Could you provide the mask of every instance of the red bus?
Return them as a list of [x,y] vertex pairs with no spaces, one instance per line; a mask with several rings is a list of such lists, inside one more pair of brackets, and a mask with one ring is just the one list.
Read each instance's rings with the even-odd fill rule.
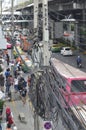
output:
[[58,97],[60,101],[63,106],[63,107],[67,108],[69,107],[72,111],[73,113],[78,119],[85,128],[86,128],[86,73],[82,71],[77,68],[75,68],[57,59],[53,58],[51,58],[50,62],[52,67],[53,67],[57,77],[56,78],[58,82],[59,85],[59,89],[61,93],[67,104],[67,106],[64,101],[61,97],[60,94]]

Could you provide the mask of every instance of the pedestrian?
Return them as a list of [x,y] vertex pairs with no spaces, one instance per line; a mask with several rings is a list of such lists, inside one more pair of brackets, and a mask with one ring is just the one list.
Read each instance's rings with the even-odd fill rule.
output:
[[5,72],[5,77],[7,80],[8,76],[10,76],[10,68],[7,68]]
[[7,53],[6,55],[6,59],[8,67],[9,66],[10,58],[10,57]]
[[13,117],[10,107],[7,107],[6,110],[6,120],[7,124],[9,124],[11,126],[14,124]]
[[7,125],[8,123],[11,127],[14,123],[13,118],[11,114],[8,116],[8,118]]
[[4,75],[2,74],[0,74],[0,87],[2,92],[4,92]]
[[15,77],[14,82],[14,87],[16,93],[18,90],[18,79],[19,78]]
[[19,73],[17,69],[15,69],[14,72],[14,77],[17,78],[19,74]]
[[21,74],[18,80],[18,89],[19,91],[22,90],[23,87],[26,87],[26,82],[22,75]]
[[27,91],[27,90],[24,86],[20,92],[20,95],[24,106],[25,102],[26,103]]
[[6,92],[8,96],[9,96],[11,84],[11,80],[9,75],[8,78],[6,80]]
[[10,107],[6,107],[6,123],[8,120],[8,116],[10,116],[11,112],[11,111]]
[[82,60],[80,56],[78,56],[76,60],[77,62],[77,66],[80,67],[81,67],[82,63]]
[[10,77],[10,82],[12,86],[14,83],[14,79],[12,75],[8,76]]

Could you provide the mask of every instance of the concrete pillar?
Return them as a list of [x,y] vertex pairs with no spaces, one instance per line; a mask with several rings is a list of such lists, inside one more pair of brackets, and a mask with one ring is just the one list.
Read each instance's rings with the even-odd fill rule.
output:
[[[34,38],[35,46],[37,46],[35,45],[39,43],[36,43],[38,40],[38,14],[39,6],[38,8],[39,3],[38,5],[39,1],[40,0],[34,0]],[[33,60],[34,64],[34,68],[36,65],[38,68],[38,63],[37,63],[39,59],[38,58],[38,53],[36,48],[34,48],[32,52]]]
[[43,0],[43,41],[44,41],[48,42],[49,40],[49,36],[48,23],[48,0]]
[[12,36],[13,38],[14,30],[14,0],[11,0],[11,13],[12,21],[11,19],[12,29]]
[[34,0],[34,32],[36,37],[38,37],[38,4],[39,0]]
[[43,3],[43,54],[44,62],[44,66],[49,65],[50,54],[49,49],[49,35],[48,22],[48,0],[44,0],[42,1]]
[[74,38],[75,42],[75,46],[76,46],[78,50],[79,48],[78,41],[79,43],[78,34],[78,22],[75,22],[75,34]]

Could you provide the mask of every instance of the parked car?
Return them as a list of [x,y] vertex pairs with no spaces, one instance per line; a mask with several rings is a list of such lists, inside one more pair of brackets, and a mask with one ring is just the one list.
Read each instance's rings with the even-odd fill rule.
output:
[[73,52],[70,47],[62,47],[61,52],[61,54],[65,56],[68,55],[73,55]]

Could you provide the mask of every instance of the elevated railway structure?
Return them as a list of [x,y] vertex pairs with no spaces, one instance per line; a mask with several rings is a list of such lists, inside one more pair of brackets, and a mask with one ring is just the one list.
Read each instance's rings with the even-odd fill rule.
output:
[[[72,0],[74,1],[68,0],[48,0],[48,8],[49,20],[49,24],[50,28],[49,29],[50,33],[50,37],[51,39],[55,38],[55,23],[58,22],[59,22],[64,19],[68,19],[72,18],[76,20],[77,22],[78,32],[77,37],[78,37],[76,41],[83,43],[85,42],[85,34],[86,30],[85,32],[86,15],[86,1],[84,0]],[[33,21],[34,15],[33,11],[34,5],[34,0],[29,0],[31,1],[26,1],[22,3],[20,3],[20,4],[13,7],[15,9],[13,10],[20,11],[21,13],[21,15],[14,14],[14,23],[19,24],[22,26],[27,27],[31,29],[32,28],[33,30],[33,23],[34,25]],[[42,39],[42,34],[41,30],[42,30],[41,26],[42,22],[42,2],[43,1],[39,0],[39,10],[38,14],[39,18],[38,16],[39,22],[39,29],[41,37],[40,39]],[[2,14],[2,19],[4,22],[4,23],[8,22],[6,23],[11,23],[12,19],[11,14],[10,15],[8,14]],[[66,22],[66,24],[70,24],[70,22]],[[10,10],[11,9],[7,10],[10,11]],[[61,37],[63,35],[62,33]],[[84,32],[83,30],[84,27]]]
[[[86,1],[84,0],[72,0],[74,1],[68,0],[48,0],[49,8],[49,13],[51,16],[53,12],[54,18],[52,18],[58,20],[57,18],[58,16],[59,20],[63,19],[71,14],[73,18],[77,20],[78,21],[83,22],[81,21],[85,22],[86,20]],[[14,10],[18,10],[22,11],[23,10],[22,16],[23,15],[28,15],[26,16],[31,15],[32,15],[32,11],[30,10],[33,10],[33,4],[34,6],[33,1],[34,0],[29,0],[31,1],[26,1],[17,5],[14,6]],[[41,5],[41,0],[39,0],[39,4]],[[7,10],[10,11],[10,9]],[[27,20],[29,19],[28,17]],[[3,17],[3,14],[2,15]]]

